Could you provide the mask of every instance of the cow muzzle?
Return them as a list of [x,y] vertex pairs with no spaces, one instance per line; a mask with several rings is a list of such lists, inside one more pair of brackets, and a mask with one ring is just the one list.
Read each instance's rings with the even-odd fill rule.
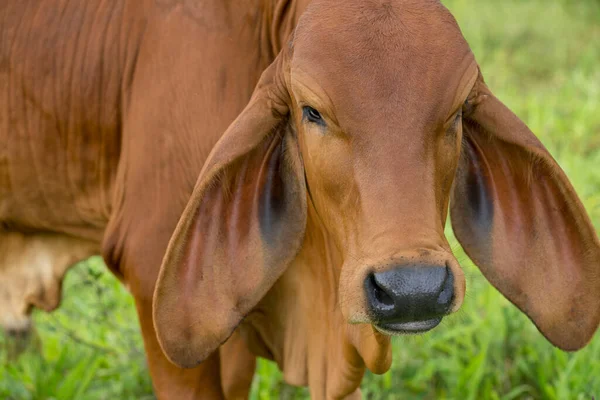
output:
[[390,269],[380,272],[375,272],[368,274],[364,282],[367,303],[368,313],[376,329],[385,334],[413,334],[427,331],[437,326],[445,315],[451,311],[455,295],[455,277],[448,265],[395,265]]

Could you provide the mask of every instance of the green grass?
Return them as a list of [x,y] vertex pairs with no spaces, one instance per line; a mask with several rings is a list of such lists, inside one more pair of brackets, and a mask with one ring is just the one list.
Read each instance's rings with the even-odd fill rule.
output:
[[[49,314],[41,311],[35,311],[34,316],[37,334],[26,352],[16,360],[8,358],[6,351],[0,350],[0,399],[30,400],[55,399],[59,400],[82,399],[134,399],[153,398],[142,345],[141,336],[132,299],[121,284],[107,271],[100,257],[94,257],[73,268],[65,278],[63,301],[58,311]],[[6,348],[7,344],[0,335],[0,349]]]
[[[488,84],[500,99],[516,112],[542,140],[568,174],[591,216],[596,228],[600,231],[600,2],[593,0],[511,0],[495,1],[445,0],[446,4],[453,12],[479,61]],[[383,376],[367,374],[362,385],[364,397],[370,399],[583,399],[600,398],[600,333],[584,350],[570,354],[555,349],[540,335],[530,321],[492,288],[456,245],[458,257],[467,273],[468,293],[461,311],[448,319],[441,327],[424,336],[395,339],[393,368]],[[9,361],[6,350],[0,350],[0,399],[134,399],[153,398],[132,300],[120,284],[105,270],[100,259],[94,258],[72,270],[66,278],[63,306],[52,314],[34,313],[39,336],[20,359]],[[307,391],[282,384],[281,375],[272,363],[261,360],[253,389],[253,399],[286,398],[308,398]],[[0,336],[0,349],[6,348],[5,340]]]

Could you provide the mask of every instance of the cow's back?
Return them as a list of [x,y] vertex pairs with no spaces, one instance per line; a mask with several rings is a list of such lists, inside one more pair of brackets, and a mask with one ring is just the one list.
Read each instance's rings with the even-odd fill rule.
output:
[[8,145],[0,147],[0,225],[6,229],[49,230],[99,240],[110,213],[110,198],[120,152],[120,127],[122,118],[123,96],[135,59],[135,48],[143,28],[143,11],[128,12],[132,2],[114,0],[77,2],[54,0],[8,0],[0,3],[0,141]]

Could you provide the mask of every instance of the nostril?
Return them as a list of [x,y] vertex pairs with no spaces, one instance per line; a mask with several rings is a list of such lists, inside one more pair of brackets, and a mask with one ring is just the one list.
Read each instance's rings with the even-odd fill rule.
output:
[[442,284],[440,293],[437,299],[437,303],[440,308],[443,308],[443,312],[446,312],[450,306],[453,300],[454,296],[454,278],[450,268],[446,265],[446,273],[444,281]]
[[379,272],[368,274],[364,282],[370,315],[374,321],[389,323],[400,323],[414,321],[423,321],[442,317],[448,313],[454,300],[454,277],[448,265],[409,265],[402,266]]
[[389,307],[394,307],[394,302],[392,298],[384,289],[380,287],[376,280],[374,275],[372,273],[369,277],[370,282],[373,293],[374,298],[382,305]]

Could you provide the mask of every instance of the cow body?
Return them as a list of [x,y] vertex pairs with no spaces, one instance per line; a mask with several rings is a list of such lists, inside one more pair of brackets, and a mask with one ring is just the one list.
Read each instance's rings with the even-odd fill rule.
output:
[[276,5],[265,2],[191,1],[81,1],[4,1],[0,7],[0,175],[0,324],[9,331],[27,330],[32,305],[51,311],[60,303],[60,284],[69,266],[94,254],[102,254],[113,272],[124,281],[136,299],[157,394],[171,399],[197,396],[200,386],[204,394],[222,395],[214,377],[219,375],[216,361],[206,363],[205,367],[183,372],[167,362],[155,341],[151,317],[151,301],[154,284],[168,240],[190,195],[201,168],[212,147],[247,102],[263,69],[271,62],[279,46],[278,37],[287,35],[285,23],[295,9],[275,15]]
[[[0,135],[3,145],[0,151],[0,247],[0,270],[4,277],[1,289],[5,295],[0,316],[3,326],[10,330],[26,329],[28,322],[28,311],[32,305],[53,310],[58,304],[60,283],[67,267],[74,262],[100,252],[100,244],[112,208],[111,203],[120,151],[121,99],[127,60],[127,49],[113,45],[118,33],[118,26],[112,18],[119,18],[124,12],[123,7],[115,2],[108,7],[83,9],[73,3],[45,2],[5,2],[2,6],[0,57],[0,98],[3,108],[0,118]],[[103,59],[122,60],[121,64],[115,62],[107,63]]]
[[[114,207],[119,162],[127,155],[123,145],[128,141],[128,116],[141,109],[130,102],[136,95],[131,87],[162,87],[144,94],[147,109],[160,105],[162,114],[174,121],[184,118],[166,104],[170,101],[185,101],[172,98],[179,89],[191,92],[198,103],[187,117],[204,121],[205,129],[193,128],[184,129],[188,146],[201,146],[192,154],[179,154],[195,171],[182,170],[193,184],[208,153],[224,129],[246,103],[262,69],[270,62],[268,54],[262,54],[259,42],[260,33],[250,21],[258,17],[258,11],[236,12],[240,19],[234,22],[222,2],[216,1],[196,9],[184,2],[112,1],[84,6],[69,2],[7,2],[2,5],[0,56],[0,100],[3,106],[0,123],[3,146],[0,161],[0,220],[5,230],[44,230],[101,243]],[[188,62],[181,78],[163,78],[156,69],[164,69]],[[167,43],[165,35],[181,35],[180,43]],[[208,45],[216,40],[231,42],[233,37],[236,41],[228,46]],[[174,135],[174,128],[166,126],[164,136]],[[175,79],[181,79],[178,89],[169,85]],[[240,63],[230,62],[234,53]],[[245,35],[249,36],[248,41],[238,40]],[[150,99],[150,94],[156,94],[159,98]],[[169,56],[169,60],[156,61]]]
[[85,3],[62,0],[10,0],[0,4],[0,140],[8,145],[0,148],[0,323],[11,331],[27,329],[31,305],[50,310],[59,304],[61,279],[71,264],[98,252],[135,298],[154,387],[159,399],[246,397],[254,370],[254,354],[275,360],[290,384],[309,385],[313,399],[360,397],[359,383],[366,370],[384,373],[391,365],[390,335],[426,332],[460,307],[465,295],[465,277],[443,233],[449,208],[458,240],[491,283],[527,315],[553,344],[565,350],[578,350],[589,341],[600,321],[600,242],[581,203],[563,171],[529,129],[487,88],[477,63],[453,16],[436,0],[259,1],[195,0],[93,0]]

